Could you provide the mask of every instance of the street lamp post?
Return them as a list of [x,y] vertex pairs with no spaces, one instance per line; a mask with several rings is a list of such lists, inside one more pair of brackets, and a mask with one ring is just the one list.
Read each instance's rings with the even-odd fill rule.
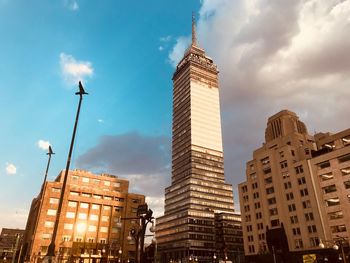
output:
[[[148,223],[152,223],[152,226],[154,225],[153,219],[154,219],[152,210],[148,208],[147,204],[142,204],[144,205],[139,205],[137,212],[138,217],[132,218],[120,218],[123,220],[127,220],[138,219],[140,220],[140,224],[138,228],[133,227],[130,230],[128,238],[129,241],[134,240],[135,242],[136,252],[135,259],[135,263],[145,263],[144,244],[145,234]],[[155,227],[151,227],[150,231],[154,233],[154,228]]]
[[326,246],[323,242],[332,244],[332,248],[337,251],[340,247],[341,251],[342,257],[339,257],[339,260],[342,260],[343,263],[346,263],[346,257],[344,249],[342,242],[343,240],[346,241],[346,239],[342,237],[338,236],[336,237],[340,240],[335,240],[330,241],[324,240],[323,241],[320,239],[319,247],[323,249],[324,248],[326,248]]
[[50,245],[49,244],[47,255],[49,263],[51,263],[55,255],[55,242],[57,234],[59,219],[61,213],[63,202],[64,195],[67,182],[68,173],[69,171],[72,153],[75,139],[76,131],[78,123],[80,112],[81,104],[83,99],[83,95],[87,95],[89,93],[86,93],[81,82],[79,80],[79,91],[74,94],[79,96],[80,97],[79,101],[74,127],[69,151],[66,166],[60,197],[57,211],[56,216],[53,232]]

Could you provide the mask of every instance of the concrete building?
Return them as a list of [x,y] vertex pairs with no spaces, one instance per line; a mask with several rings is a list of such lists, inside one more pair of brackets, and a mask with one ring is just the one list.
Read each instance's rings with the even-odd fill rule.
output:
[[22,251],[22,247],[24,230],[20,229],[2,228],[0,236],[0,262],[17,262],[18,260],[19,255]]
[[[229,247],[229,239],[219,247],[215,227],[217,215],[221,215],[218,220],[225,220],[224,228],[234,228],[235,220],[232,186],[225,182],[221,128],[218,76],[218,70],[212,59],[205,55],[205,51],[197,45],[194,22],[192,28],[192,44],[185,53],[183,58],[178,64],[173,77],[173,119],[172,142],[172,180],[171,185],[165,189],[165,207],[164,216],[157,218],[156,235],[161,262],[178,261],[186,262],[197,259],[201,262],[212,262],[214,258],[220,261]],[[225,221],[231,221],[230,225]]]
[[[56,243],[56,255],[60,260],[74,262],[84,260],[88,262],[99,262],[108,257],[109,262],[122,262],[133,261],[135,254],[135,245],[126,242],[130,229],[137,226],[139,220],[122,220],[126,218],[136,218],[138,206],[144,203],[145,199],[143,195],[128,193],[129,182],[112,175],[105,174],[97,175],[81,170],[73,170],[68,172],[68,178],[59,222]],[[60,194],[62,190],[64,171],[62,171],[54,182],[46,182],[40,194],[33,200],[28,218],[24,240],[25,244],[25,259],[34,262],[40,261],[46,253],[51,240]]]
[[253,152],[253,159],[246,164],[246,182],[239,184],[239,191],[242,219],[245,253],[252,258],[257,255],[269,253],[278,258],[291,258],[289,252],[296,255],[295,262],[298,256],[307,253],[314,253],[316,257],[321,255],[319,244],[321,240],[329,246],[336,243],[344,247],[348,247],[350,232],[350,146],[350,129],[335,134],[325,133],[319,133],[312,136],[308,134],[305,124],[301,122],[296,114],[287,110],[283,110],[268,119],[265,135],[265,143],[258,149]]

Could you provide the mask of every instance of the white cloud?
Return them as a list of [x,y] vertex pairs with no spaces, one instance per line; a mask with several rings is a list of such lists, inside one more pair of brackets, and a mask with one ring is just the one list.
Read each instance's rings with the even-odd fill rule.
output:
[[49,146],[50,146],[50,142],[48,141],[43,140],[39,140],[37,143],[37,145],[40,149],[44,150],[48,150]]
[[165,50],[164,49],[164,47],[163,46],[159,46],[158,50],[161,51]]
[[163,215],[164,211],[164,202],[165,200],[164,195],[160,195],[162,196],[147,196],[146,198],[146,202],[151,210],[152,209],[153,213],[154,211],[153,215],[154,217],[158,217]]
[[79,6],[77,1],[75,0],[65,0],[65,6],[69,9],[73,11],[75,11],[79,10]]
[[175,67],[176,67],[177,64],[183,56],[184,53],[186,49],[189,45],[191,40],[191,37],[187,37],[181,36],[176,39],[176,43],[175,45],[169,54],[169,60],[172,66]]
[[77,84],[81,79],[81,81],[86,80],[87,76],[91,78],[94,72],[94,70],[92,66],[92,63],[88,61],[79,61],[75,59],[72,55],[61,53],[60,56],[60,60],[61,72],[64,79],[68,84],[72,85],[73,84]]
[[99,123],[103,123],[105,121],[103,119],[99,119],[97,120]]
[[5,167],[6,173],[6,174],[11,175],[12,175],[16,174],[17,170],[16,166],[14,164],[10,163],[6,163],[6,169]]
[[161,37],[160,40],[162,42],[167,42],[171,41],[172,37],[171,35],[167,35],[169,36]]

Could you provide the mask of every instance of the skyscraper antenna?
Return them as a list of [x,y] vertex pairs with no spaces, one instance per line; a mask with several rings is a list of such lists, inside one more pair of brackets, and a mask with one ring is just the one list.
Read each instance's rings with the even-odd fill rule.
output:
[[197,46],[197,41],[196,32],[195,21],[196,23],[195,19],[195,15],[193,11],[192,13],[192,46]]

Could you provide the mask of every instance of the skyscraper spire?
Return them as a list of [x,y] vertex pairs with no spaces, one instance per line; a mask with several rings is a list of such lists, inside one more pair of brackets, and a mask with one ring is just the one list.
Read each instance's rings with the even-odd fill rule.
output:
[[193,11],[192,14],[192,46],[197,46],[196,30],[195,23],[195,15]]

